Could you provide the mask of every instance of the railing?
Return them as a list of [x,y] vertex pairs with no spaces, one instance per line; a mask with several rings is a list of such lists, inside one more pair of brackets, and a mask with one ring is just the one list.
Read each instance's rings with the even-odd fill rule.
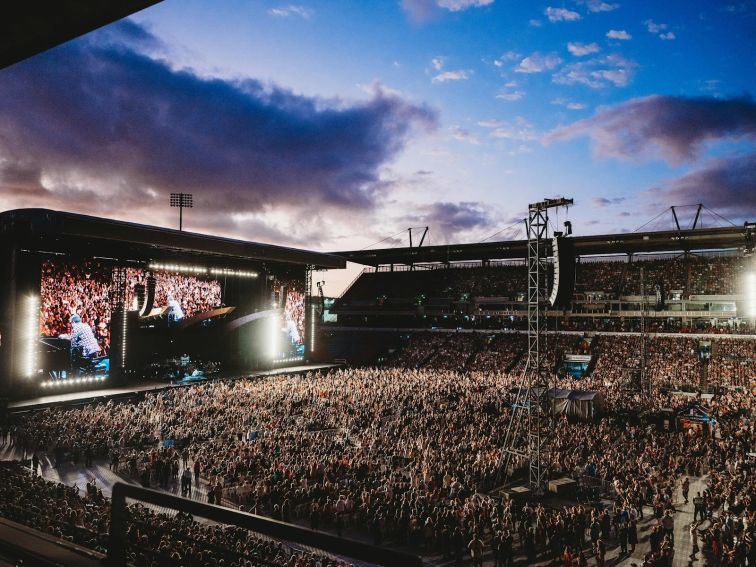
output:
[[423,564],[419,557],[393,550],[374,546],[360,542],[231,509],[183,498],[167,493],[117,482],[113,487],[110,537],[107,564],[114,566],[127,566],[127,532],[129,525],[129,515],[126,502],[129,499],[156,506],[175,510],[212,521],[242,528],[263,536],[292,545],[303,545],[330,554],[365,562],[369,564],[402,567],[419,567]]

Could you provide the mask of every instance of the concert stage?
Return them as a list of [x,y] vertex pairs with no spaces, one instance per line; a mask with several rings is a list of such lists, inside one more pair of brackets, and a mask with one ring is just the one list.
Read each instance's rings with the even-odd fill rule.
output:
[[[187,378],[206,376],[229,377],[240,369],[268,367],[272,360],[286,365],[303,360],[316,360],[314,331],[322,310],[319,300],[312,295],[312,270],[345,268],[345,259],[322,253],[43,209],[24,209],[0,213],[0,271],[11,276],[0,281],[0,399],[63,401],[103,395],[128,395]],[[135,376],[146,381],[140,386],[127,386]]]
[[337,364],[308,364],[296,366],[275,368],[270,370],[250,372],[235,376],[222,377],[184,384],[169,384],[162,382],[145,382],[125,387],[106,388],[95,390],[71,392],[19,400],[9,403],[8,410],[12,412],[35,410],[62,404],[70,404],[75,405],[120,398],[126,398],[142,393],[176,387],[189,386],[216,380],[271,376],[281,374],[299,374],[307,372],[332,368],[341,366]]

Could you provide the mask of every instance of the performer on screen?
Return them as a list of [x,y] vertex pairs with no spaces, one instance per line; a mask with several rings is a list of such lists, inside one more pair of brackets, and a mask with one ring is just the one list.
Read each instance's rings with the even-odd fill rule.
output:
[[179,302],[178,302],[170,292],[167,297],[168,309],[168,320],[172,322],[180,320],[184,318],[184,313]]
[[[79,315],[73,314],[70,319],[72,326],[72,332],[70,336],[71,346],[70,344],[72,362],[83,359],[90,361],[100,353],[101,348],[91,328],[88,324],[82,322]],[[65,335],[61,335],[61,338],[70,338]]]

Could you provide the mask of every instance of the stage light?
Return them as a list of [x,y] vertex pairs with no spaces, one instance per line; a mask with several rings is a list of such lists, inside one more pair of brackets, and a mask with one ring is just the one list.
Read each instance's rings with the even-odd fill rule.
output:
[[121,311],[122,323],[121,348],[121,368],[125,368],[126,364],[127,342],[127,314],[124,307]]
[[315,351],[315,321],[316,317],[315,306],[312,302],[310,306],[311,311],[310,322],[310,351],[311,353]]
[[40,311],[39,310],[39,297],[35,295],[29,295],[26,300],[25,327],[23,335],[25,340],[26,348],[23,372],[25,377],[30,378],[34,375],[37,369],[37,360],[39,324]]
[[756,319],[756,272],[750,272],[745,275],[744,297],[745,301],[745,313],[746,317],[752,318]]

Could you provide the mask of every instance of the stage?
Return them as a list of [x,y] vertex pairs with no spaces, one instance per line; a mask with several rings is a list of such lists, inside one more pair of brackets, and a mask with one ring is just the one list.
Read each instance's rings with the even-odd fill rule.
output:
[[183,384],[170,384],[163,382],[144,382],[129,386],[63,393],[13,401],[8,404],[8,411],[13,412],[35,410],[57,405],[66,404],[76,405],[121,398],[126,398],[142,393],[177,387],[191,386],[216,380],[271,376],[281,374],[298,374],[312,371],[328,369],[340,366],[339,364],[307,364],[298,366],[282,367],[261,371],[254,371],[232,376],[226,376]]

